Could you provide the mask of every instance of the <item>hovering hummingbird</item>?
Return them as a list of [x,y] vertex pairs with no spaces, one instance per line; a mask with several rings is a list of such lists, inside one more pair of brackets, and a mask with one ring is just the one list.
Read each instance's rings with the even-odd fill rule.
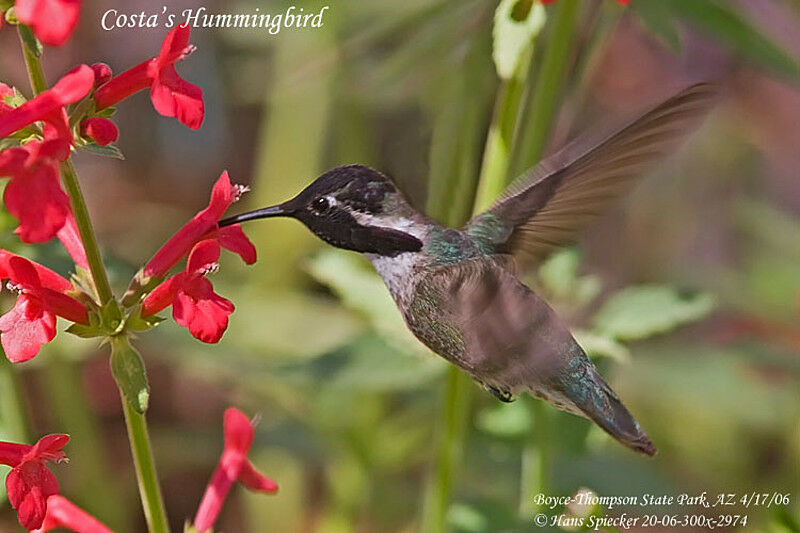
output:
[[541,259],[552,250],[573,240],[577,230],[627,189],[652,164],[671,151],[709,109],[716,93],[710,84],[696,84],[684,90],[613,133],[572,142],[512,183],[491,208],[471,219],[462,230],[444,227],[412,208],[390,179],[377,171],[361,165],[340,166],[323,174],[294,198],[280,204],[233,216],[220,222],[220,226],[269,217],[295,217],[326,242],[340,248],[361,252],[381,275],[411,331],[426,346],[460,368],[499,399],[508,403],[518,393],[528,392],[564,410],[592,420],[621,443],[638,452],[654,456],[656,448],[549,305],[518,279],[519,266]]

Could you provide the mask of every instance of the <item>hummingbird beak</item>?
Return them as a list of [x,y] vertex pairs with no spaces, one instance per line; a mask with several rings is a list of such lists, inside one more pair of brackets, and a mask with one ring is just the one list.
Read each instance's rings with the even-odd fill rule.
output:
[[284,203],[247,212],[221,220],[218,224],[219,227],[223,227],[251,220],[274,217],[287,216],[291,216],[293,211],[285,206],[287,205]]

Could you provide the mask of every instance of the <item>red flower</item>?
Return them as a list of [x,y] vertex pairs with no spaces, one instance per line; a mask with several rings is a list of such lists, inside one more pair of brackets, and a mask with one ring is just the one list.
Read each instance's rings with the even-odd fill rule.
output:
[[118,140],[119,132],[115,124],[111,121],[105,118],[97,117],[92,117],[86,119],[81,122],[81,134],[95,141],[99,146],[104,146]]
[[150,88],[151,100],[156,111],[164,116],[177,118],[180,122],[194,130],[201,126],[204,116],[204,106],[201,88],[180,78],[174,67],[175,63],[184,58],[195,49],[189,44],[190,28],[186,26],[176,26],[165,38],[158,56],[142,63],[120,74],[98,88],[94,95],[97,110],[109,107],[143,89]]
[[0,441],[0,463],[13,467],[6,479],[6,488],[9,501],[17,512],[19,523],[29,531],[41,527],[47,513],[48,497],[59,493],[59,489],[56,477],[45,467],[48,461],[58,462],[66,459],[62,449],[69,440],[69,435],[53,434],[42,438],[33,446]]
[[94,83],[94,87],[97,88],[104,84],[111,79],[113,75],[111,68],[107,64],[103,63],[95,63],[90,66],[94,73],[95,78]]
[[71,212],[67,216],[64,226],[57,232],[57,236],[68,253],[76,265],[85,269],[89,269],[88,261],[85,250],[80,237],[76,222]]
[[268,493],[274,493],[279,489],[276,483],[257,471],[247,457],[254,435],[253,425],[244,413],[234,408],[228,408],[224,415],[224,448],[216,469],[213,474],[202,499],[193,523],[195,529],[201,533],[208,531],[212,528],[220,512],[225,499],[234,482],[238,480],[251,490]]
[[78,101],[87,95],[94,85],[94,74],[91,68],[86,65],[79,65],[63,76],[54,86],[16,108],[11,109],[0,113],[0,138],[6,137],[18,130],[37,121],[44,121],[52,134],[48,136],[48,130],[44,131],[47,139],[57,137],[71,144],[72,138],[64,110],[64,106]]
[[16,0],[15,5],[16,14],[19,20],[31,28],[42,43],[53,46],[62,46],[72,33],[77,23],[80,10],[80,0]]
[[69,199],[59,184],[57,160],[68,154],[68,146],[60,140],[31,141],[21,147],[10,148],[0,152],[0,176],[8,176],[12,178],[10,183],[6,186],[3,196],[5,204],[10,213],[21,223],[15,231],[22,241],[30,243],[48,241],[63,227],[70,212]]
[[178,324],[189,329],[192,335],[199,340],[208,343],[217,343],[227,327],[228,318],[235,308],[232,303],[214,292],[211,282],[205,277],[207,273],[216,270],[220,252],[219,244],[211,239],[197,243],[190,254],[185,271],[172,276],[155,288],[142,302],[142,316],[146,317],[157,313],[169,305],[173,305],[173,317]]
[[84,305],[65,293],[73,288],[69,281],[47,268],[4,250],[0,250],[0,280],[10,279],[8,287],[19,294],[16,304],[13,308],[0,317],[0,342],[9,360],[14,363],[27,361],[35,356],[42,346],[54,338],[55,334],[56,315],[78,323],[88,324],[88,311]]
[[43,525],[33,533],[45,533],[54,529],[61,528],[68,529],[77,533],[113,533],[110,529],[93,517],[62,496],[57,494],[50,496],[47,500],[47,510]]
[[214,239],[223,247],[239,255],[248,264],[253,264],[257,257],[255,247],[246,236],[239,225],[234,225],[218,228],[217,224],[231,204],[239,198],[247,189],[239,185],[232,185],[227,172],[223,172],[213,188],[209,205],[195,216],[166,242],[144,268],[144,275],[149,278],[163,276],[189,252],[200,240]]

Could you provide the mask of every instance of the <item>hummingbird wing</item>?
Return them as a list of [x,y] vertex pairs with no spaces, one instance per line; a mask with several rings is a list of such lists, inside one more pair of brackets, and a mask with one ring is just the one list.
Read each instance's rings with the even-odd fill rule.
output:
[[409,327],[416,336],[433,350],[461,368],[500,399],[508,402],[513,394],[529,392],[564,410],[591,419],[616,439],[634,450],[650,455],[655,454],[655,447],[573,338],[568,329],[548,304],[522,283],[495,258],[484,257],[433,268],[417,284],[414,295],[404,314]]
[[609,133],[576,139],[511,184],[488,211],[473,218],[466,227],[466,231],[499,252],[512,254],[525,262],[540,260],[554,249],[573,241],[578,230],[592,218],[604,211],[610,203],[633,186],[636,179],[661,158],[675,149],[679,143],[700,121],[716,99],[717,91],[714,85],[702,83],[688,87],[630,123]]

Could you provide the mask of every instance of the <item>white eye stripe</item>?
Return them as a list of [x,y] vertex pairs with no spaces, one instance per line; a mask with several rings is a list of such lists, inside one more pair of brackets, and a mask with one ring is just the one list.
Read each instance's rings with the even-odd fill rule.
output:
[[335,197],[330,195],[324,197],[327,199],[329,207],[333,207],[337,206],[338,203]]

